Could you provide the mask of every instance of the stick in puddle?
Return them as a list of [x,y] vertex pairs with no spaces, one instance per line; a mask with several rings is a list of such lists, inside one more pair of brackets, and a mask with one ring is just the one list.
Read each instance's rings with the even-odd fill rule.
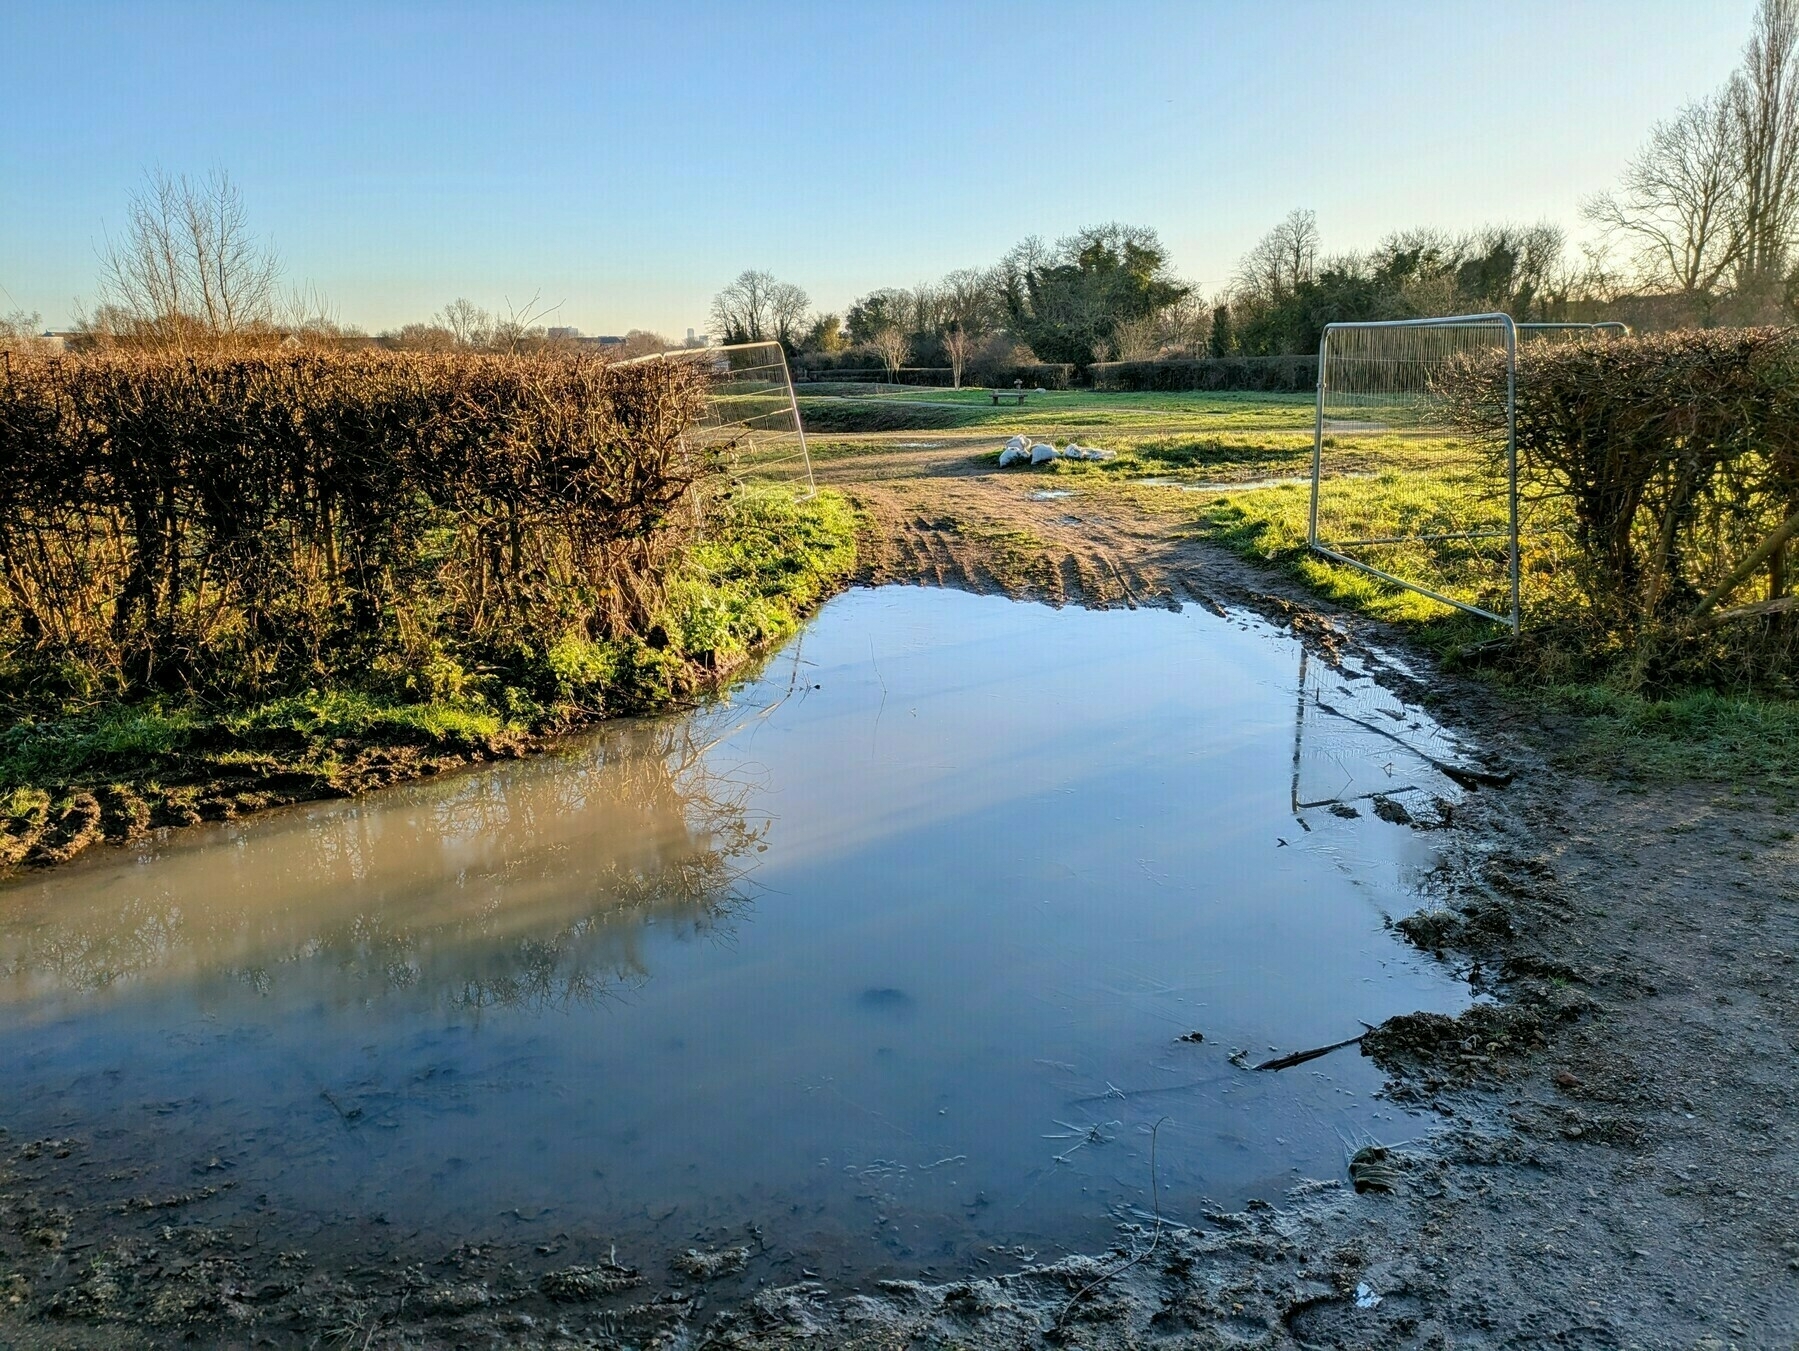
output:
[[1335,1043],[1286,1055],[1260,1063],[1252,1067],[1256,1071],[1276,1071],[1294,1067],[1338,1050],[1360,1044],[1367,1033],[1365,1032],[1354,1037]]

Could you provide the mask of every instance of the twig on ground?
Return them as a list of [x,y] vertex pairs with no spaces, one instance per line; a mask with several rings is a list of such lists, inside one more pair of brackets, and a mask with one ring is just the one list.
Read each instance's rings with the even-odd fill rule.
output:
[[1055,1331],[1060,1331],[1068,1315],[1087,1294],[1150,1256],[1158,1245],[1163,1223],[1159,1202],[1156,1163],[1157,1140],[1160,1128],[1168,1119],[1165,1115],[1156,1122],[1151,1134],[1150,1169],[1155,1225],[1151,1244],[1142,1252],[1096,1278],[1076,1292],[1057,1316],[1052,1326]]
[[1360,1044],[1366,1033],[1339,1042],[1298,1052],[1266,1061],[1253,1066],[1255,1071],[1282,1070],[1302,1064],[1337,1050]]

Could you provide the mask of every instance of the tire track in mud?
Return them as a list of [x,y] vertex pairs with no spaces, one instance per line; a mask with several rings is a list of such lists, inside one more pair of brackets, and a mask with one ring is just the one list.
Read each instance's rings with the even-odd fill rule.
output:
[[[843,489],[862,515],[858,582],[867,585],[898,583],[937,585],[1061,606],[1178,608],[1191,599],[1216,611],[1226,604],[1259,603],[1278,597],[1307,609],[1329,608],[1261,569],[1183,531],[1181,516],[1150,510],[1101,484],[1000,472],[961,453],[925,448],[911,454],[879,453],[865,465],[853,460],[834,460],[825,479]],[[1050,481],[1070,495],[1044,499],[1032,495]]]

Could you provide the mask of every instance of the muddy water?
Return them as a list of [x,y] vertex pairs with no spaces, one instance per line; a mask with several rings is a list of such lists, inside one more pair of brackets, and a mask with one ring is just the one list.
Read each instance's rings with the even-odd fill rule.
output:
[[15,1136],[83,1139],[93,1208],[184,1196],[183,1221],[236,1227],[271,1249],[445,1248],[486,1241],[657,1267],[685,1247],[749,1241],[757,1256],[743,1279],[976,1269],[1108,1242],[1118,1216],[1149,1213],[1152,1127],[1162,1209],[1174,1219],[1341,1172],[1353,1147],[1415,1135],[1424,1124],[1374,1096],[1380,1077],[1351,1049],[1278,1074],[1232,1064],[1339,1040],[1398,1011],[1459,1008],[1466,991],[1382,927],[1413,907],[1433,836],[1374,814],[1371,793],[1426,819],[1458,791],[1429,764],[1460,753],[1437,728],[1354,671],[1329,668],[1259,622],[1204,613],[1060,611],[956,592],[893,588],[841,596],[754,682],[689,717],[613,726],[557,755],[164,839],[0,890],[0,1124]]

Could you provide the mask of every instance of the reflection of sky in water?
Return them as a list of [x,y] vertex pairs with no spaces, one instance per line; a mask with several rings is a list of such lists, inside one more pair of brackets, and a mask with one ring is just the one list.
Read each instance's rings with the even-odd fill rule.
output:
[[1303,658],[1293,640],[1250,621],[1187,613],[1060,611],[943,591],[888,589],[839,597],[757,682],[692,717],[614,726],[554,756],[200,832],[20,882],[0,893],[0,1073],[12,1089],[0,1122],[17,1135],[85,1133],[133,1189],[185,1186],[212,1159],[239,1187],[200,1220],[227,1220],[264,1196],[259,1226],[283,1246],[331,1239],[334,1223],[379,1214],[431,1245],[560,1231],[608,1238],[639,1261],[756,1222],[796,1263],[836,1272],[963,1266],[990,1243],[1087,1246],[1105,1239],[1112,1209],[1147,1202],[1147,1131],[1159,1117],[1164,1208],[1176,1216],[1341,1170],[1346,1148],[1415,1132],[1414,1121],[1370,1096],[1379,1078],[1352,1050],[1279,1075],[1244,1073],[1225,1059],[1336,1041],[1399,1010],[1458,1007],[1465,992],[1382,930],[1382,915],[1407,911],[1429,836],[1293,804],[1393,790],[1418,810],[1454,791],[1407,743],[1450,754],[1443,736],[1364,677]]

